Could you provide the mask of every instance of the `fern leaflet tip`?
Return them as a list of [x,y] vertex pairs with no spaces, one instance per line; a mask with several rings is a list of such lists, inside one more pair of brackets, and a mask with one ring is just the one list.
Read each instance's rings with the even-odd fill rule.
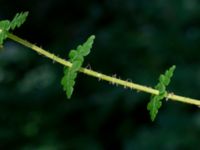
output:
[[26,20],[26,19],[28,16],[29,12],[26,11],[26,12],[17,13],[13,19],[10,24],[10,28],[13,30],[17,27],[19,28]]

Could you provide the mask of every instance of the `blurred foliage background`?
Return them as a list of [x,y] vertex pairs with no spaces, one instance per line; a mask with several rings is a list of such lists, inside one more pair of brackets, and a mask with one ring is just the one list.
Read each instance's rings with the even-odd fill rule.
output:
[[[106,150],[114,149],[118,150],[159,150],[179,150],[200,149],[200,112],[198,107],[170,101],[164,103],[155,122],[151,122],[146,106],[150,95],[111,85],[80,73],[77,80],[74,94],[71,100],[67,100],[60,84],[60,80],[63,74],[63,67],[8,39],[0,53],[0,149],[5,150]],[[125,79],[149,86],[153,86],[157,83],[158,75],[174,64],[178,66],[169,89],[177,94],[200,99],[200,58],[200,2],[196,0],[95,0],[43,0],[16,1],[0,0],[0,19],[11,19],[17,12],[26,11],[30,12],[27,22],[20,28],[14,31],[15,34],[50,51],[63,58],[67,58],[69,50],[84,42],[89,35],[95,34],[96,38],[93,50],[90,55],[86,58],[84,66],[90,65],[92,69],[109,75],[113,75]]]

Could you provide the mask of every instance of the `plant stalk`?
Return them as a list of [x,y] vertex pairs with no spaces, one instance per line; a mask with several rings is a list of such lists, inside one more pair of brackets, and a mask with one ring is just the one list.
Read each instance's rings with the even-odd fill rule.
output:
[[[80,68],[79,72],[81,72],[90,76],[92,76],[97,78],[100,80],[104,80],[116,85],[120,85],[127,88],[134,89],[138,91],[142,91],[143,92],[152,94],[157,95],[159,94],[159,91],[150,87],[145,86],[131,82],[119,79],[115,77],[106,75],[89,69],[84,68]],[[54,60],[52,61],[57,62],[65,66],[70,67],[72,66],[72,63],[53,54],[31,43],[13,34],[9,33],[8,34],[8,38],[27,47],[48,58]],[[200,100],[190,98],[177,95],[176,95],[172,93],[168,93],[166,97],[166,100],[169,100],[168,99],[181,102],[195,105],[200,106]]]

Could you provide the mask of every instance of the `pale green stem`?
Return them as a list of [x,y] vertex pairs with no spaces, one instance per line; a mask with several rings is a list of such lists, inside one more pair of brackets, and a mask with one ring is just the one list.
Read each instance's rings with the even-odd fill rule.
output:
[[[79,71],[90,76],[92,76],[97,78],[100,80],[104,80],[109,82],[113,84],[120,85],[131,89],[135,89],[135,90],[144,92],[156,95],[160,94],[159,93],[159,91],[155,89],[141,85],[131,82],[130,82],[116,78],[116,77],[109,76],[92,70],[84,68],[81,68]],[[55,55],[33,44],[25,40],[24,40],[17,36],[10,33],[8,33],[8,38],[9,38],[39,53],[47,57],[48,58],[52,59],[52,60],[61,64],[68,67],[71,67],[72,65],[70,62]],[[199,100],[181,96],[176,95],[172,93],[168,93],[166,97],[166,99],[170,99],[176,101],[182,102],[195,105],[200,106],[200,102]]]

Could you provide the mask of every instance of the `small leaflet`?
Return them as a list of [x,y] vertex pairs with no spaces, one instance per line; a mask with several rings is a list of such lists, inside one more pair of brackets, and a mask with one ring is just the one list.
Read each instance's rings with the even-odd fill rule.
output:
[[63,89],[66,93],[68,99],[70,99],[72,95],[74,89],[75,81],[75,80],[77,76],[78,71],[81,67],[84,61],[84,57],[88,55],[89,54],[93,44],[95,37],[94,35],[93,35],[88,38],[88,39],[83,45],[79,45],[77,48],[77,50],[71,50],[69,54],[69,59],[72,64],[72,66],[68,68],[66,67],[64,67],[64,75],[62,79],[61,80],[61,84],[63,87]]
[[10,29],[13,30],[17,27],[20,27],[25,21],[28,15],[28,12],[23,12],[21,13],[17,13],[12,21],[6,20],[0,21],[0,45],[3,45],[4,40],[7,38],[7,35]]
[[28,12],[20,12],[22,13],[17,13],[13,19],[10,24],[10,27],[13,31],[16,27],[18,28],[25,22],[28,15]]
[[7,37],[7,32],[9,31],[10,27],[10,21],[8,20],[2,20],[4,21],[0,21],[0,45],[3,45],[4,38],[5,40]]
[[169,84],[172,76],[173,76],[174,71],[176,67],[177,66],[173,66],[168,70],[166,71],[164,75],[162,73],[159,78],[159,82],[155,87],[159,92],[159,94],[157,95],[151,95],[150,101],[147,106],[147,108],[150,112],[150,116],[152,121],[154,121],[158,113],[159,108],[162,106],[162,101],[160,100],[164,99],[165,96],[166,98],[167,93],[166,88]]

